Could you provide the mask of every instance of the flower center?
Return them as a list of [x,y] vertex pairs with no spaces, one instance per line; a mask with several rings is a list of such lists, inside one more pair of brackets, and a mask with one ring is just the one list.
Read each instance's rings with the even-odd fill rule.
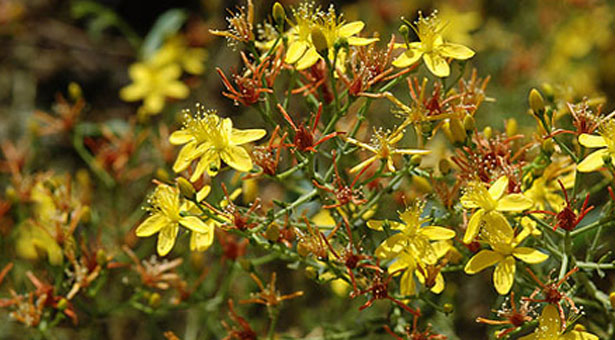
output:
[[179,192],[175,189],[171,187],[165,185],[161,185],[156,188],[154,193],[148,201],[151,206],[151,210],[162,214],[166,217],[173,222],[177,222],[180,218],[180,205]]

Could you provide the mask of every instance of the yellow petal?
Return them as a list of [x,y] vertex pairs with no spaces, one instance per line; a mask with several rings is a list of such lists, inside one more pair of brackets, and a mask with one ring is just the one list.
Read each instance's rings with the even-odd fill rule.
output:
[[484,215],[483,218],[485,231],[485,236],[490,244],[500,244],[498,243],[510,244],[514,237],[514,231],[510,225],[507,220],[501,213],[497,212],[491,212]]
[[364,46],[379,41],[379,39],[377,38],[373,38],[355,37],[350,37],[346,40],[348,40],[348,44],[352,46]]
[[592,172],[597,170],[604,166],[604,162],[603,160],[604,156],[608,155],[607,149],[600,149],[588,155],[582,162],[578,164],[577,169],[580,172]]
[[143,105],[143,107],[146,113],[155,114],[160,112],[164,108],[165,100],[164,96],[163,96],[159,94],[149,94],[145,99]]
[[285,62],[291,64],[296,63],[305,53],[309,46],[308,41],[298,40],[293,42],[289,44],[288,50],[285,57]]
[[177,99],[183,99],[187,97],[188,97],[190,91],[187,85],[184,83],[180,81],[169,81],[164,88],[164,94],[168,97],[169,97]]
[[133,63],[129,68],[129,72],[130,78],[134,80],[135,81],[142,81],[149,80],[151,72],[151,68],[142,63]]
[[178,223],[173,223],[160,230],[158,237],[157,246],[157,251],[160,256],[164,256],[168,254],[172,249],[174,245],[177,235],[179,228]]
[[240,145],[261,139],[262,137],[266,135],[266,131],[262,129],[250,129],[244,130],[232,129],[231,138],[231,143],[235,145]]
[[501,295],[507,295],[510,291],[514,282],[514,276],[516,268],[514,258],[511,256],[507,256],[504,260],[498,263],[493,274],[493,281],[497,292]]
[[498,200],[507,192],[509,180],[506,176],[501,176],[489,189],[489,193],[492,198],[497,201]]
[[207,232],[212,228],[199,218],[195,216],[185,216],[180,219],[178,223],[194,232],[203,233]]
[[169,219],[161,213],[155,213],[150,216],[145,220],[137,227],[135,232],[138,237],[147,237],[152,235],[158,232],[170,223]]
[[238,171],[243,172],[247,172],[251,170],[253,166],[251,159],[249,155],[243,147],[230,145],[222,151],[220,155],[223,161],[228,165]]
[[119,94],[121,99],[128,102],[137,101],[142,99],[146,96],[149,91],[148,87],[141,83],[136,83],[124,87],[121,89]]
[[181,73],[181,67],[177,64],[170,64],[168,65],[157,70],[158,69],[153,69],[154,72],[157,72],[157,77],[160,79],[165,79],[170,80],[177,79],[180,77]]
[[440,273],[438,273],[436,277],[435,284],[431,289],[432,292],[436,294],[440,294],[444,289],[445,287],[445,283],[443,275]]
[[377,156],[373,156],[353,167],[349,170],[350,173],[354,173],[359,171],[368,166],[377,160]]
[[539,326],[537,329],[538,339],[550,339],[551,336],[554,339],[556,339],[560,333],[561,327],[561,322],[559,313],[557,308],[553,304],[549,304],[544,307],[542,312],[539,318]]
[[209,172],[212,164],[217,165],[216,162],[219,162],[219,155],[215,152],[216,151],[212,149],[206,151],[201,157],[191,177],[190,176],[190,181],[193,182],[197,181],[206,170]]
[[205,185],[197,192],[196,197],[197,202],[201,202],[203,200],[207,197],[211,190],[211,188],[209,185]]
[[177,173],[186,170],[193,160],[199,157],[196,146],[197,146],[196,142],[190,142],[182,147],[179,153],[173,166],[173,171]]
[[440,78],[447,77],[450,75],[450,68],[446,60],[442,56],[432,53],[427,53],[422,56],[425,64],[431,73]]
[[468,223],[468,226],[464,235],[463,242],[467,244],[472,242],[478,234],[481,224],[482,218],[485,213],[485,210],[479,209],[472,215]]
[[213,243],[214,237],[214,233],[213,228],[205,233],[200,233],[192,232],[190,242],[190,250],[202,252],[207,250]]
[[590,333],[586,332],[577,331],[571,330],[573,331],[568,332],[565,334],[559,336],[558,340],[599,340],[599,337]]
[[498,201],[496,210],[500,211],[517,212],[523,211],[528,209],[533,206],[533,201],[529,198],[521,194],[511,194],[505,196]]
[[174,131],[169,137],[169,142],[173,145],[180,145],[185,144],[194,139],[193,135],[188,130],[182,129],[180,130]]
[[419,229],[419,233],[423,235],[432,241],[447,240],[455,237],[456,234],[455,231],[443,227],[435,226],[428,226]]
[[338,30],[338,35],[341,37],[345,37],[347,38],[358,33],[363,29],[365,25],[363,22],[359,21],[355,21],[342,25]]
[[449,43],[444,43],[438,47],[438,52],[444,56],[449,57],[460,60],[465,60],[470,58],[474,56],[475,52],[469,48],[465,46],[459,44]]
[[300,71],[308,68],[312,66],[321,58],[315,48],[311,47],[305,53],[299,60],[296,64],[296,69]]
[[442,257],[447,254],[450,250],[455,248],[452,245],[451,241],[439,241],[431,244],[435,252],[438,259]]
[[436,264],[437,260],[436,252],[427,238],[423,237],[417,235],[417,236],[412,239],[409,243],[410,252],[418,259],[427,264]]
[[412,43],[409,48],[392,62],[392,65],[398,68],[402,68],[410,66],[418,62],[423,54],[422,50],[419,47],[421,46],[420,43]]
[[513,255],[524,262],[531,264],[535,264],[543,262],[548,259],[549,256],[535,249],[530,248],[526,247],[518,247],[513,250]]
[[484,249],[486,250],[482,250],[471,258],[465,266],[464,271],[468,274],[474,274],[479,272],[490,266],[494,265],[502,260],[502,255],[494,251]]
[[581,134],[578,138],[579,143],[584,146],[590,148],[596,148],[605,147],[608,145],[605,139],[601,136],[586,134]]
[[387,221],[371,220],[367,222],[367,226],[372,229],[375,230],[379,231],[383,231],[384,228],[383,228],[386,223],[387,225]]
[[414,279],[413,274],[413,270],[406,270],[402,276],[401,280],[400,281],[400,291],[402,295],[407,296],[411,296],[416,294],[416,288]]
[[393,235],[384,241],[379,245],[375,251],[376,256],[381,259],[390,259],[394,257],[406,248],[406,241],[407,237],[400,233],[397,234]]

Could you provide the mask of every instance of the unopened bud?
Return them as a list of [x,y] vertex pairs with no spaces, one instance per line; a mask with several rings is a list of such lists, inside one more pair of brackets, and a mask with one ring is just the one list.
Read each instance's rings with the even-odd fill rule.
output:
[[514,118],[510,118],[512,119],[507,120],[506,125],[506,133],[508,136],[512,136],[516,134],[517,132],[518,125],[517,122]]
[[326,37],[322,31],[321,29],[316,27],[316,28],[312,29],[311,34],[311,36],[312,42],[316,50],[321,56],[325,57],[327,56],[328,44]]
[[311,253],[308,247],[303,240],[297,243],[297,252],[300,256],[305,257],[306,257]]
[[466,132],[462,123],[460,119],[459,119],[454,118],[450,120],[449,127],[453,141],[457,143],[462,143],[465,141],[466,137]]
[[554,97],[554,90],[551,84],[547,83],[543,83],[541,86],[543,93],[548,100],[552,100]]
[[552,154],[554,151],[554,143],[552,139],[547,139],[542,142],[542,150],[548,154]]
[[443,305],[443,309],[446,314],[453,312],[454,308],[454,306],[450,303],[446,303]]
[[317,268],[311,267],[313,266],[308,266],[305,270],[305,274],[308,279],[314,280],[318,277],[318,273],[316,269]]
[[279,239],[280,235],[280,228],[276,223],[272,223],[266,228],[265,233],[264,235],[266,239],[270,241],[275,242]]
[[609,298],[610,302],[612,308],[615,309],[615,291],[609,294]]
[[415,166],[419,166],[420,165],[422,160],[422,156],[417,154],[415,155],[413,155],[410,160],[411,164]]
[[81,86],[75,82],[70,82],[68,86],[68,93],[70,98],[74,101],[81,99],[83,95]]
[[169,174],[166,170],[162,168],[159,168],[156,170],[155,177],[158,179],[163,182],[168,182],[169,180]]
[[98,265],[102,266],[106,265],[107,261],[107,257],[106,253],[104,249],[98,249],[96,253],[96,261]]
[[473,116],[469,114],[467,114],[464,118],[463,122],[464,128],[466,131],[467,132],[473,131],[475,127],[475,120]]
[[80,220],[81,222],[86,223],[90,223],[92,214],[90,206],[87,205],[83,207],[82,214]]
[[545,107],[544,100],[542,96],[538,90],[534,88],[531,89],[529,96],[529,103],[530,107],[536,114],[540,114],[544,109]]
[[283,26],[286,19],[286,16],[284,8],[279,2],[276,2],[273,6],[272,12],[272,16],[274,20],[275,23],[280,26]]
[[66,298],[61,298],[59,302],[57,304],[57,309],[61,311],[64,311],[68,306],[68,302]]
[[161,296],[159,293],[155,292],[149,296],[148,302],[149,306],[154,307],[158,307],[160,304],[161,300]]
[[483,133],[485,138],[490,139],[492,137],[493,133],[492,127],[488,126],[484,128]]
[[195,189],[189,181],[182,177],[176,177],[176,182],[181,194],[185,197],[190,200],[195,200],[196,198],[196,191]]
[[444,158],[440,160],[438,164],[438,168],[442,175],[446,175],[450,173],[451,169],[451,167],[450,162],[446,159]]

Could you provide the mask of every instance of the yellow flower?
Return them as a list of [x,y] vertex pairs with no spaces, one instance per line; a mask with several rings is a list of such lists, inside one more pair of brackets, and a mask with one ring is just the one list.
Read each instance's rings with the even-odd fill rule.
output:
[[393,61],[394,66],[400,68],[407,67],[416,63],[422,57],[425,64],[431,73],[438,77],[447,77],[450,73],[450,68],[446,59],[450,57],[454,59],[465,60],[474,56],[475,52],[463,45],[445,42],[442,37],[442,33],[446,25],[441,22],[435,12],[427,18],[423,17],[421,12],[419,12],[419,18],[412,27],[415,31],[419,38],[420,42],[405,43],[406,51]]
[[599,340],[597,336],[587,332],[574,330],[565,333],[561,326],[561,321],[559,313],[556,307],[551,304],[546,305],[538,319],[539,324],[534,333],[520,338],[519,340]]
[[171,64],[177,64],[188,73],[197,75],[203,73],[205,69],[204,65],[204,61],[207,57],[207,51],[202,48],[193,48],[189,47],[184,37],[178,35],[168,39],[165,43],[152,58],[152,63],[161,66],[165,66]]
[[441,5],[436,7],[440,9],[439,16],[442,21],[447,23],[456,29],[446,30],[442,33],[444,39],[455,41],[461,44],[470,44],[472,40],[471,33],[480,27],[482,19],[480,13],[477,11],[459,11],[453,6],[443,2]]
[[[302,3],[298,8],[293,9],[293,17],[296,22],[290,22],[292,27],[287,33],[289,41],[288,48],[285,59],[285,63],[294,64],[297,70],[303,70],[315,64],[321,57],[312,41],[312,31],[316,30],[320,30],[326,39],[328,50],[328,57],[331,61],[335,59],[334,43],[344,39],[352,46],[364,46],[379,40],[376,38],[366,38],[356,37],[355,35],[362,31],[365,25],[362,21],[357,21],[346,23],[338,17],[332,5],[326,13],[324,13],[312,3]],[[336,66],[343,68],[345,55],[341,50],[337,57],[337,61]]]
[[386,130],[379,129],[374,131],[374,134],[369,144],[364,143],[351,138],[346,138],[347,141],[375,154],[374,155],[350,169],[350,173],[357,172],[370,165],[379,159],[385,161],[389,171],[394,172],[395,170],[393,159],[393,155],[422,155],[429,154],[430,150],[408,149],[397,149],[396,144],[404,137],[403,129],[398,129],[393,132]]
[[467,274],[474,274],[479,272],[492,265],[497,265],[493,274],[493,282],[497,292],[502,295],[508,294],[513,285],[516,268],[516,259],[531,264],[541,263],[547,259],[548,255],[529,247],[517,247],[529,233],[521,233],[515,237],[510,237],[514,232],[506,220],[495,218],[491,215],[484,216],[487,223],[496,224],[500,224],[494,229],[498,231],[507,229],[506,232],[493,233],[486,231],[482,234],[493,250],[484,249],[480,251],[469,260],[464,269]]
[[544,210],[548,207],[557,211],[561,210],[565,206],[566,202],[561,195],[561,188],[557,180],[561,180],[564,188],[569,189],[574,185],[575,178],[574,165],[567,166],[566,162],[554,162],[546,167],[542,175],[534,180],[531,187],[524,192],[524,195],[534,201],[536,210]]
[[189,94],[189,88],[182,82],[178,79],[181,75],[181,69],[179,65],[173,64],[160,65],[156,63],[146,61],[132,64],[129,69],[129,74],[133,83],[125,87],[120,90],[120,99],[131,102],[132,101],[144,100],[140,111],[146,114],[156,114],[163,110],[166,96],[177,99],[186,98]]
[[221,119],[213,110],[205,110],[201,105],[197,104],[197,113],[192,117],[189,110],[185,110],[186,116],[183,129],[173,132],[169,138],[170,143],[174,145],[184,145],[181,150],[173,166],[174,172],[180,172],[186,169],[195,159],[200,158],[195,170],[190,179],[193,183],[206,171],[211,176],[215,176],[220,168],[221,160],[237,171],[246,172],[251,170],[253,166],[250,156],[246,150],[240,145],[260,139],[266,134],[266,130],[258,129],[239,130],[232,127],[232,121],[228,118]]
[[404,212],[399,214],[400,219],[404,222],[371,220],[367,222],[367,226],[372,229],[380,231],[383,230],[384,225],[389,225],[391,229],[400,231],[387,239],[376,249],[375,254],[378,257],[384,259],[391,259],[395,257],[403,251],[408,251],[411,255],[421,259],[421,261],[427,264],[435,264],[438,258],[437,254],[430,241],[436,241],[449,240],[455,236],[455,232],[446,228],[438,226],[421,226],[429,219],[422,219],[421,214],[423,210],[423,204],[416,202]]
[[180,225],[194,232],[204,234],[210,245],[213,240],[214,229],[212,225],[202,221],[199,217],[184,214],[194,208],[193,204],[187,201],[182,203],[180,197],[179,189],[163,184],[159,184],[155,191],[148,201],[151,206],[149,209],[151,213],[149,217],[142,222],[136,229],[136,235],[139,237],[148,237],[158,232],[157,251],[160,256],[164,256],[170,252],[174,245],[179,229]]
[[582,162],[578,164],[577,169],[580,172],[593,172],[604,166],[606,166],[605,161],[610,158],[611,163],[615,166],[615,119],[610,118],[602,122],[598,128],[600,136],[598,136],[587,134],[581,134],[578,139],[580,144],[589,148],[601,148],[588,155]]
[[[488,190],[483,182],[471,182],[461,198],[461,203],[464,208],[469,209],[478,208],[471,217],[465,234],[463,240],[464,243],[470,243],[477,235],[483,219],[491,214],[491,220],[506,220],[499,212],[519,212],[531,208],[534,203],[522,194],[511,194],[505,195],[508,188],[508,178],[502,175]],[[492,226],[487,222],[485,226],[494,232]],[[502,223],[496,223],[496,225],[502,225]]]

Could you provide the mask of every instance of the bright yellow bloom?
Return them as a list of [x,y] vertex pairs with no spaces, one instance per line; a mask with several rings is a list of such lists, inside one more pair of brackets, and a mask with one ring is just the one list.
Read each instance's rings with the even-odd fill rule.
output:
[[[461,198],[461,203],[464,208],[469,209],[473,209],[478,208],[471,217],[465,234],[463,240],[464,243],[470,243],[475,238],[479,231],[482,222],[487,215],[492,215],[491,220],[499,220],[506,219],[498,212],[519,212],[531,208],[533,204],[532,200],[526,197],[522,194],[505,194],[508,189],[508,178],[502,175],[488,190],[483,182],[471,182]],[[495,232],[489,222],[484,225],[493,232]],[[496,223],[496,225],[502,225],[502,223]]]
[[180,196],[179,189],[163,184],[159,184],[155,191],[148,201],[150,205],[150,216],[139,225],[136,230],[136,235],[140,237],[148,237],[158,232],[157,251],[160,256],[164,256],[170,252],[174,245],[179,229],[180,225],[194,232],[204,234],[210,245],[213,240],[214,229],[212,225],[202,221],[199,217],[185,214],[193,208],[193,204],[188,201],[182,202]]
[[237,171],[246,172],[251,170],[253,166],[250,156],[246,150],[240,145],[260,139],[267,133],[264,129],[257,129],[240,130],[233,128],[230,118],[221,118],[212,110],[205,110],[201,105],[197,104],[197,113],[192,117],[189,110],[185,110],[186,116],[183,129],[173,132],[169,138],[170,143],[174,145],[184,145],[181,150],[173,166],[174,172],[180,172],[184,170],[195,160],[200,158],[195,170],[190,179],[193,183],[206,171],[211,176],[215,176],[220,168],[221,160]]
[[[366,38],[356,37],[355,35],[362,31],[365,25],[360,21],[345,23],[336,13],[332,5],[327,12],[323,12],[312,3],[308,2],[302,4],[297,8],[293,10],[294,23],[289,21],[292,27],[287,33],[289,41],[288,48],[285,59],[285,63],[294,64],[297,70],[302,70],[312,66],[320,59],[322,59],[312,41],[312,30],[320,30],[326,38],[328,50],[328,57],[331,61],[335,59],[334,43],[344,39],[352,46],[364,46],[379,40],[376,38]],[[345,55],[341,50],[337,57],[337,62],[336,66],[343,68]]]
[[561,180],[564,188],[569,189],[574,185],[575,178],[574,165],[567,166],[566,162],[554,162],[545,168],[542,175],[534,180],[531,187],[524,192],[524,195],[533,201],[537,210],[544,210],[549,207],[557,212],[565,206],[566,202],[561,195],[561,188],[557,180]]
[[375,154],[374,155],[354,167],[350,171],[350,173],[357,172],[370,165],[379,159],[385,161],[389,171],[394,172],[395,170],[393,159],[393,155],[424,155],[430,153],[430,150],[410,149],[397,149],[396,144],[403,138],[404,134],[403,129],[398,129],[393,132],[386,130],[379,129],[374,131],[374,134],[369,144],[364,143],[351,138],[346,138],[347,141]]
[[120,98],[125,101],[129,102],[143,100],[143,104],[140,111],[145,114],[156,114],[163,110],[166,96],[177,99],[186,98],[189,94],[189,90],[187,86],[179,80],[181,73],[181,69],[179,65],[175,64],[160,65],[151,62],[140,62],[132,64],[129,69],[129,74],[133,83],[125,87],[120,90]]
[[[485,215],[485,222],[494,225],[494,230],[499,231],[496,233],[485,231],[482,235],[493,250],[482,250],[471,258],[466,265],[464,270],[468,274],[474,274],[479,272],[492,265],[497,265],[493,274],[493,282],[497,292],[502,295],[508,294],[513,285],[516,268],[516,259],[531,264],[541,263],[547,259],[548,255],[529,247],[517,247],[528,234],[523,232],[514,237],[508,236],[515,234],[506,219],[494,218],[497,215]],[[499,232],[503,230],[508,230],[504,232]]]
[[587,332],[574,330],[564,333],[565,329],[562,329],[561,321],[559,313],[556,307],[551,304],[546,305],[538,319],[539,324],[534,333],[520,338],[519,340],[599,340],[597,336]]
[[436,241],[449,240],[455,236],[455,232],[449,229],[438,226],[421,226],[429,220],[420,217],[424,206],[417,202],[399,215],[403,223],[393,221],[369,220],[366,225],[372,229],[381,231],[385,225],[389,225],[391,229],[400,231],[384,241],[375,251],[376,256],[383,259],[391,259],[395,257],[403,251],[406,251],[426,264],[435,264],[438,258],[437,254],[430,241]]
[[610,158],[610,160],[615,167],[615,119],[611,118],[602,122],[598,128],[600,136],[598,136],[587,134],[581,134],[578,139],[580,144],[589,148],[601,148],[588,155],[582,162],[578,164],[577,169],[580,172],[592,172],[597,170],[606,165],[604,161]]
[[205,71],[204,62],[207,57],[207,51],[202,48],[192,48],[188,46],[186,39],[182,36],[178,35],[168,39],[164,44],[152,58],[152,63],[161,66],[172,64],[177,64],[188,73],[197,75],[201,74]]
[[450,73],[450,67],[447,62],[446,58],[451,58],[461,60],[465,60],[474,56],[475,52],[463,45],[445,42],[442,37],[442,33],[446,25],[441,22],[435,12],[427,18],[423,17],[421,12],[419,12],[419,18],[412,27],[415,31],[421,42],[414,42],[401,45],[406,47],[406,51],[393,61],[393,65],[400,68],[407,67],[416,63],[422,57],[425,64],[431,73],[438,77],[447,77]]
[[448,40],[455,41],[458,43],[466,45],[472,43],[472,38],[471,33],[480,27],[482,19],[481,14],[477,11],[459,11],[452,5],[445,3],[441,3],[441,5],[435,7],[439,8],[439,16],[442,21],[455,28],[442,31],[443,38]]

